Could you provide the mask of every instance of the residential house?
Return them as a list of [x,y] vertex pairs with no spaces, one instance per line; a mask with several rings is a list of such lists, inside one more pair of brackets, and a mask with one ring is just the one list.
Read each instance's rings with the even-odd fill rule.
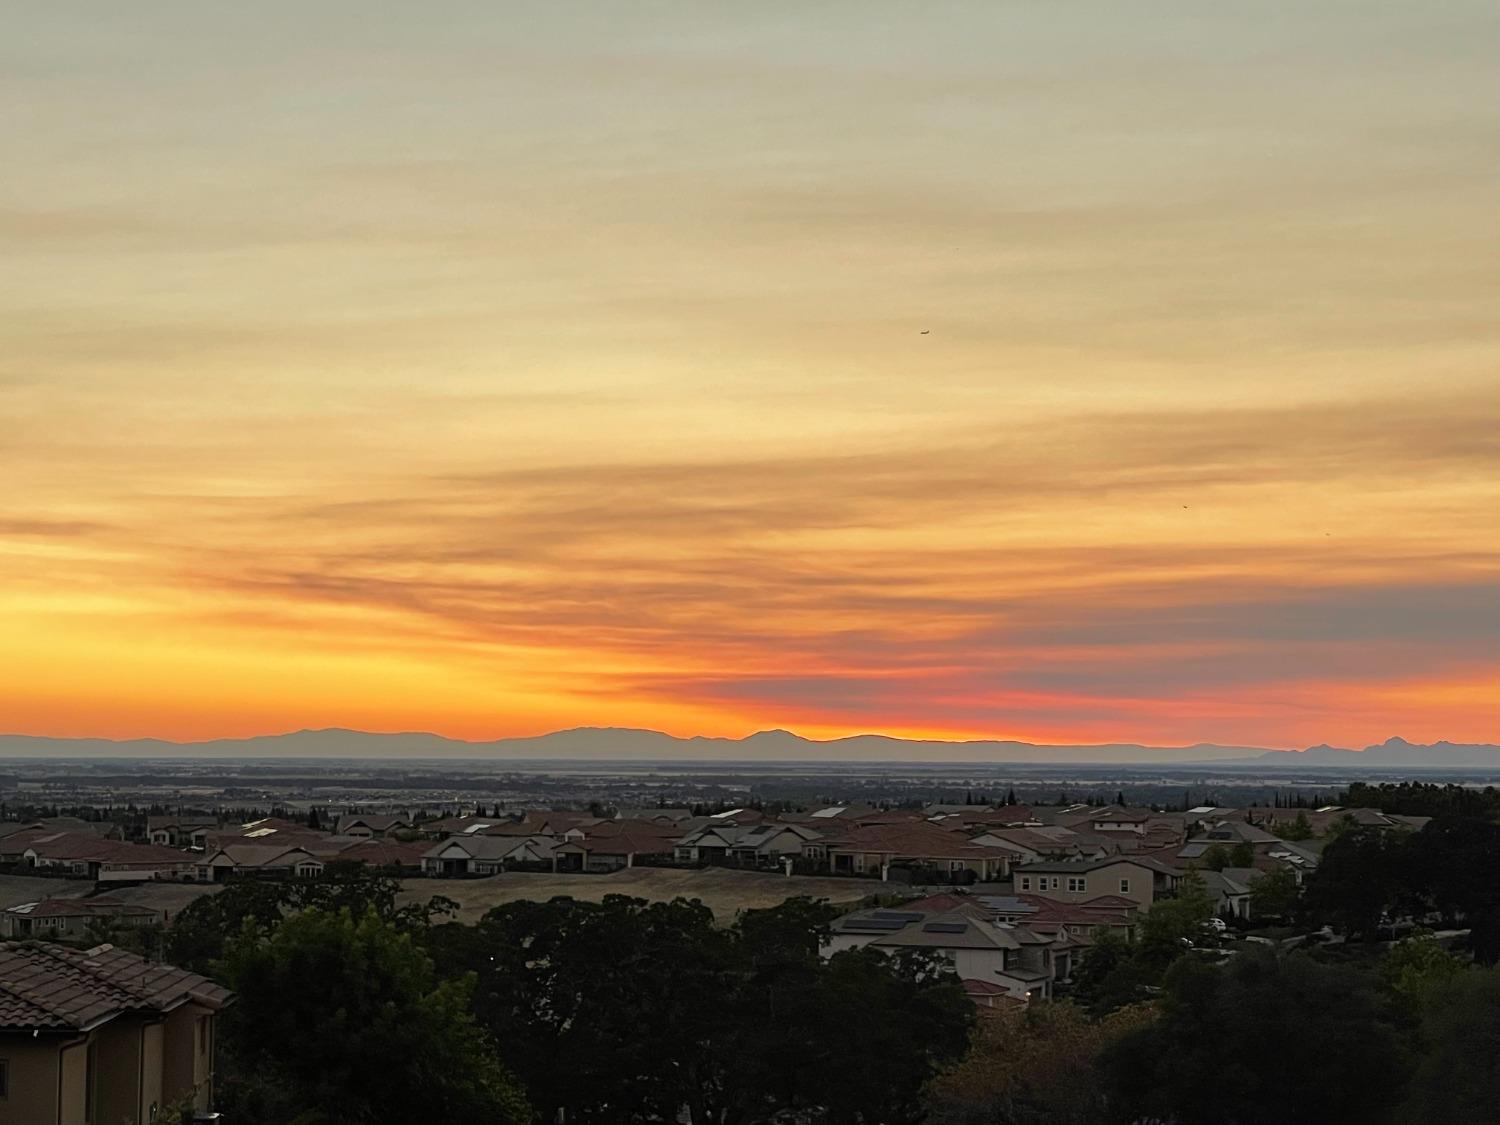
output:
[[[1158,881],[1167,871],[1156,861],[1135,857],[1111,856],[1100,859],[1040,862],[1018,866],[1013,874],[1015,891],[1067,903],[1082,903],[1105,895],[1118,896],[1146,909],[1158,896]],[[1175,884],[1175,872],[1170,882]]]
[[635,866],[644,861],[649,863],[667,861],[673,857],[674,843],[669,837],[628,833],[621,833],[567,840],[554,848],[556,870],[607,872]]
[[1012,994],[1011,990],[1000,984],[984,980],[962,980],[961,984],[966,996],[979,1011],[980,1016],[999,1011],[1024,1008],[1027,1000],[1018,998]]
[[1139,836],[1145,833],[1147,824],[1153,817],[1151,810],[1124,808],[1117,806],[1111,806],[1097,811],[1090,816],[1088,822],[1093,831],[1103,833],[1128,833]]
[[20,859],[26,866],[70,876],[83,877],[99,882],[137,882],[158,879],[191,879],[194,860],[189,853],[170,848],[112,840],[89,833],[64,832],[32,837]]
[[552,864],[557,846],[553,840],[544,836],[519,837],[476,834],[450,837],[431,846],[421,855],[421,868],[429,876],[459,877],[492,875],[518,866]]
[[820,834],[808,826],[771,821],[745,828],[729,850],[729,857],[741,866],[763,867],[776,865],[788,857],[800,857],[808,843],[820,839]]
[[960,833],[946,830],[925,822],[917,822],[907,825],[876,825],[831,833],[824,838],[804,843],[803,853],[811,858],[824,860],[833,874],[870,875],[887,881],[893,870],[919,875],[929,871],[936,871],[951,879],[962,877],[983,881],[999,878],[1007,863],[1006,856],[996,849],[975,845]]
[[693,817],[691,810],[686,808],[623,808],[616,811],[616,819],[621,820],[648,821],[665,825],[680,825]]
[[188,1097],[199,1114],[208,1114],[213,1100],[213,1057],[217,1014],[232,1000],[231,993],[204,977],[104,945],[84,951],[44,942],[0,944],[0,1125],[117,1125],[153,1122],[168,1104]]
[[1430,817],[1389,814],[1373,808],[1357,807],[1325,806],[1314,810],[1296,809],[1260,809],[1255,811],[1272,827],[1292,825],[1301,815],[1316,836],[1324,836],[1334,829],[1344,826],[1377,828],[1387,830],[1418,831],[1430,821]]
[[1020,928],[995,922],[970,907],[935,914],[917,908],[860,910],[834,920],[822,950],[825,957],[847,949],[870,947],[885,953],[909,949],[925,949],[948,960],[961,980],[981,980],[1004,988],[1009,995],[1024,1000],[1050,997],[1053,977],[1049,939],[1032,934]]
[[202,855],[195,865],[196,879],[203,882],[221,882],[232,876],[250,876],[272,878],[312,878],[322,874],[326,866],[326,861],[303,846],[271,842],[251,841],[224,845]]
[[1095,858],[1110,854],[1111,850],[1102,845],[1084,843],[1073,833],[1067,830],[1052,830],[1047,833],[1028,828],[1000,828],[988,830],[969,839],[975,845],[994,849],[1005,857],[1000,877],[1009,879],[1013,867],[1046,859]]
[[170,815],[166,816],[147,816],[146,842],[158,846],[178,848],[205,848],[208,834],[218,829],[219,825],[215,818],[203,816]]
[[336,835],[364,838],[387,837],[398,831],[411,829],[413,825],[411,818],[401,814],[360,814],[344,814],[337,819],[335,830]]
[[98,824],[71,817],[56,817],[24,822],[7,822],[0,827],[0,864],[19,864],[24,862],[25,853],[33,841],[64,836],[92,837],[98,840],[117,839],[106,830],[111,826]]
[[371,867],[395,871],[421,872],[424,867],[424,859],[428,846],[426,842],[410,843],[370,838],[351,845],[332,855],[332,861],[360,863]]
[[1227,867],[1218,871],[1205,871],[1198,874],[1205,888],[1213,900],[1216,914],[1226,917],[1245,919],[1250,918],[1250,893],[1252,884],[1262,873],[1253,867],[1245,868]]
[[704,825],[688,833],[675,842],[673,852],[675,860],[682,863],[710,863],[726,861],[730,850],[748,829],[715,823]]
[[151,909],[104,896],[67,899],[48,899],[11,906],[0,913],[0,938],[41,938],[55,940],[69,940],[87,937],[91,927],[100,924],[115,927],[147,926],[164,921],[163,915]]
[[923,808],[923,817],[945,827],[957,825],[966,829],[1032,825],[1039,823],[1031,807],[1024,805],[958,805],[932,803]]

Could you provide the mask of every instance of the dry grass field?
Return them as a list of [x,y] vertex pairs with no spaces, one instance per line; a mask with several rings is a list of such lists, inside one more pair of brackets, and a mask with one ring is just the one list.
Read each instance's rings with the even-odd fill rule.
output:
[[74,898],[87,894],[92,888],[93,884],[85,881],[15,875],[0,875],[0,911],[24,903],[34,902],[49,898]]
[[632,868],[605,875],[530,873],[517,872],[479,879],[406,879],[401,896],[402,902],[423,901],[434,895],[443,895],[460,904],[459,921],[472,923],[496,905],[523,900],[544,901],[560,894],[587,901],[599,901],[608,894],[624,894],[655,901],[666,901],[679,897],[702,900],[722,923],[731,921],[740,910],[774,906],[793,896],[809,896],[852,906],[866,896],[888,889],[873,881],[779,875],[712,868],[697,870],[654,868]]

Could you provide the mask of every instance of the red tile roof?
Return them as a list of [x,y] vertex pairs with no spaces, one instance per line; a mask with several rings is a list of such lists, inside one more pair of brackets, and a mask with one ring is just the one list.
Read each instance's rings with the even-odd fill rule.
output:
[[192,856],[186,852],[162,846],[110,840],[88,833],[63,832],[32,839],[26,850],[35,852],[39,858],[64,861],[91,861],[115,864],[186,864],[192,862]]
[[138,955],[106,945],[83,951],[46,943],[26,942],[0,944],[0,1029],[27,1031],[84,1030],[127,1011],[163,1011],[190,999],[216,1010],[232,999],[228,990],[197,974],[166,965],[148,962]]
[[830,850],[884,854],[906,858],[981,859],[997,860],[1001,858],[994,850],[971,844],[960,834],[922,822],[905,825],[876,825],[844,831],[825,842]]
[[425,852],[430,848],[430,844],[411,844],[371,839],[344,849],[331,858],[336,861],[351,860],[379,867],[399,866],[410,867],[420,867]]

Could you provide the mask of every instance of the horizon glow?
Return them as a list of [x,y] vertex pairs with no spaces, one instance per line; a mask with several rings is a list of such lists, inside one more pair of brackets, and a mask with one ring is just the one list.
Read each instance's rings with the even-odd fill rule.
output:
[[1500,741],[1500,232],[1499,9],[1474,0],[1431,11],[1393,2],[1154,7],[1150,20],[1111,3],[579,8],[537,3],[203,5],[179,0],[138,8],[96,3],[18,11],[0,48],[1,139],[0,268],[0,727],[5,733],[193,740],[322,727],[434,731],[475,741],[593,725],[736,737],[773,726],[821,739],[870,732],[917,738],[1287,746]]

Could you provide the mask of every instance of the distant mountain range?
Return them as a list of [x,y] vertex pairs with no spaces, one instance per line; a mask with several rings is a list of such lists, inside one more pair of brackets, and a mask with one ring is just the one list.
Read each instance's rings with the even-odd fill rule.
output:
[[910,740],[881,735],[862,735],[830,740],[812,740],[785,730],[762,731],[740,739],[701,737],[682,738],[651,730],[584,727],[537,736],[474,742],[452,739],[430,733],[375,733],[341,729],[307,730],[277,735],[192,742],[56,738],[0,734],[0,757],[119,758],[295,758],[396,759],[428,758],[737,761],[952,762],[1091,765],[1214,764],[1227,767],[1328,768],[1500,768],[1500,747],[1492,745],[1413,744],[1398,738],[1359,751],[1322,745],[1299,751],[1209,744],[1159,748],[1135,744],[1049,745],[993,740],[966,741]]

